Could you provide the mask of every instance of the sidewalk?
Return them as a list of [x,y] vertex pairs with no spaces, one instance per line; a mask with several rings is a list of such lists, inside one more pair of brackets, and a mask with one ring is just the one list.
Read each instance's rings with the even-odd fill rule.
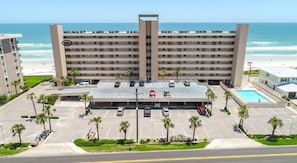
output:
[[36,147],[32,147],[32,148],[19,154],[15,155],[17,157],[33,157],[50,156],[58,156],[71,155],[86,154],[87,152],[78,147],[72,143],[45,143]]
[[236,138],[234,139],[215,139],[204,149],[228,149],[245,148],[252,148],[263,147],[265,146],[251,139],[245,138]]
[[[36,147],[34,147],[26,151],[16,155],[14,156],[19,157],[34,157],[51,156],[55,156],[74,155],[85,154],[89,153],[76,146],[72,143],[46,143],[40,145]],[[265,146],[259,143],[258,143],[253,140],[245,138],[240,138],[236,139],[216,139],[211,142],[205,149],[228,149],[247,148],[254,148],[261,147]]]

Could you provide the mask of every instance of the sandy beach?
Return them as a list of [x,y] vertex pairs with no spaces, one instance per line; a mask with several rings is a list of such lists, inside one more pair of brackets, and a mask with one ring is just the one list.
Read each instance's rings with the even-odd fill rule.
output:
[[[23,74],[26,75],[55,75],[55,70],[54,63],[48,62],[40,63],[42,62],[22,62],[23,70]],[[296,67],[297,67],[297,58],[295,59],[281,59],[275,60],[277,59],[271,60],[273,59],[267,60],[245,60],[244,70],[248,70],[249,69],[248,62],[252,62],[252,69],[257,69],[261,67],[268,67],[273,66],[273,67],[277,66]]]
[[39,62],[22,62],[23,71],[22,69],[23,75],[29,76],[32,75],[34,76],[37,75],[55,75],[55,70],[54,63],[50,63],[44,62],[45,63]]
[[276,67],[280,66],[291,67],[297,67],[297,58],[295,59],[278,59],[262,60],[245,60],[244,69],[244,70],[248,70],[249,68],[248,62],[252,62],[251,67],[252,65],[252,69],[257,69],[263,67]]

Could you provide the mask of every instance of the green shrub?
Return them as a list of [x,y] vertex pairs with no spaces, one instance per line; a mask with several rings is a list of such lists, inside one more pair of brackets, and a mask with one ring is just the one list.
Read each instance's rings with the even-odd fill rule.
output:
[[203,138],[204,143],[205,142],[208,142],[208,138]]
[[179,135],[175,136],[171,136],[170,139],[171,142],[186,142],[187,141],[187,137],[183,135]]
[[134,143],[133,139],[129,139],[123,140],[125,139],[119,139],[121,140],[117,140],[117,144],[133,144]]
[[59,117],[57,116],[51,116],[50,119],[59,119]]
[[5,104],[6,103],[8,99],[6,95],[0,95],[0,104]]
[[264,139],[265,135],[263,134],[248,134],[246,135],[250,138],[257,139]]
[[140,139],[140,144],[148,144],[150,141],[150,139]]
[[26,115],[22,115],[21,118],[28,118],[30,116]]
[[16,149],[20,147],[28,147],[30,143],[21,143],[23,144],[17,143],[7,143],[9,144],[5,144],[1,147],[3,148],[12,150]]
[[48,100],[47,104],[54,105],[59,96],[56,94],[52,94],[47,96]]
[[207,107],[206,109],[210,117],[211,115],[212,117],[212,111]]
[[229,109],[227,108],[225,108],[226,113],[229,115],[231,115],[231,113]]

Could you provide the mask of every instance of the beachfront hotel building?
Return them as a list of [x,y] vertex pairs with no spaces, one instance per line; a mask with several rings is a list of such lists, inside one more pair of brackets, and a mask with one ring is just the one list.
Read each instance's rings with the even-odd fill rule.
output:
[[[94,84],[101,80],[115,80],[119,74],[123,75],[127,79],[152,81],[176,79],[176,69],[179,69],[178,80],[197,80],[211,84],[216,84],[223,82],[237,87],[241,85],[246,45],[248,29],[248,24],[238,24],[235,31],[158,31],[158,15],[139,15],[139,27],[138,31],[63,31],[62,25],[50,25],[52,43],[56,73],[56,79],[69,76],[70,70],[74,68],[78,70],[79,74],[76,78],[76,82],[83,81],[88,81]],[[132,76],[128,77],[124,75],[129,71],[133,71]],[[58,81],[59,86],[62,83]]]
[[0,34],[0,95],[10,95],[16,93],[15,90],[15,86],[11,84],[12,82],[16,80],[20,82],[18,87],[17,85],[17,89],[19,89],[19,86],[24,85],[22,70],[20,58],[20,55],[18,51],[17,43],[17,38],[23,36],[20,34]]

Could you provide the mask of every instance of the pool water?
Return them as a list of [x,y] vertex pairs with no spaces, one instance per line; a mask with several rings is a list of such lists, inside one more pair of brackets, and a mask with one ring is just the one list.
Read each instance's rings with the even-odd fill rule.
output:
[[254,90],[236,90],[237,93],[244,99],[248,102],[253,102],[262,103],[273,102],[271,101],[267,98],[259,93],[258,91]]

